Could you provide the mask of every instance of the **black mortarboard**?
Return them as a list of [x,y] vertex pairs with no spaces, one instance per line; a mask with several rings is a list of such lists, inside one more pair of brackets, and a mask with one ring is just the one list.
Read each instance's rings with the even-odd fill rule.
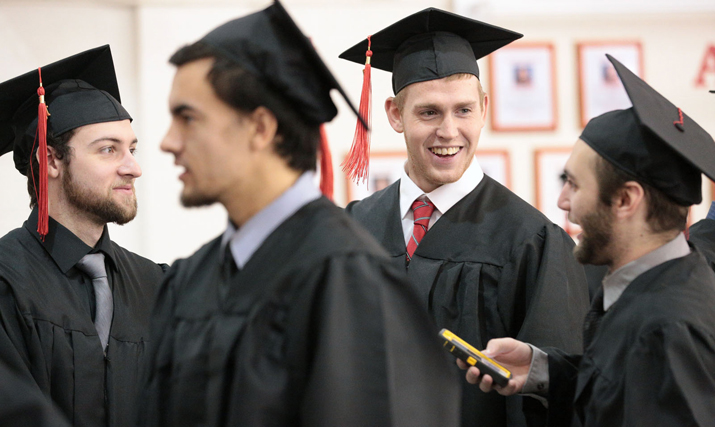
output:
[[[89,50],[41,67],[42,82],[45,90],[45,99],[50,115],[47,122],[48,131],[57,136],[71,130],[88,124],[128,119],[132,118],[121,105],[119,92],[109,44]],[[14,150],[14,160],[17,170],[25,174],[31,158],[37,125],[39,100],[37,92],[41,79],[37,69],[0,84],[0,156]]]
[[589,121],[580,138],[604,158],[620,169],[642,180],[646,183],[662,191],[680,205],[687,206],[701,202],[701,172],[715,180],[715,142],[707,132],[677,107],[610,55],[605,55],[613,64],[633,105],[630,109],[610,111]]
[[337,114],[337,110],[330,96],[331,89],[337,89],[352,110],[358,114],[356,109],[314,48],[311,42],[300,30],[279,1],[263,10],[228,22],[211,31],[198,41],[214,48],[224,57],[234,62],[259,79],[292,105],[296,111],[310,123],[320,124],[332,120]]
[[[293,110],[309,123],[320,124],[330,121],[337,115],[337,109],[330,96],[331,89],[337,89],[363,125],[367,126],[345,92],[315,50],[311,42],[300,30],[280,2],[276,0],[274,4],[261,11],[230,21],[209,32],[198,42],[211,46],[222,56],[234,62],[263,82],[276,95],[293,107]],[[330,161],[330,154],[324,130],[321,129],[321,188],[328,197],[332,197],[332,165]]]
[[[131,118],[121,104],[110,47],[105,45],[69,57],[24,74],[0,84],[0,156],[13,150],[15,167],[24,175],[34,153],[34,146],[40,150],[42,156],[46,156],[46,132],[57,136],[79,127],[95,123],[119,121]],[[46,163],[40,162],[40,183],[35,183],[39,208],[39,219],[38,232],[44,237],[47,222]]]
[[[476,60],[524,36],[509,30],[434,8],[428,8],[409,16],[387,27],[371,36],[372,66],[393,73],[392,80],[393,90],[395,94],[408,85],[413,83],[438,79],[459,73],[468,73],[479,77],[479,71]],[[368,49],[368,40],[366,39],[342,53],[339,57],[361,64],[365,63],[365,53]]]

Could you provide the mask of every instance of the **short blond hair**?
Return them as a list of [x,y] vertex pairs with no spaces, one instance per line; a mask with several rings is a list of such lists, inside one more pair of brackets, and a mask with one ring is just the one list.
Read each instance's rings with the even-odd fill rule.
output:
[[[393,101],[398,108],[401,114],[405,103],[407,91],[405,89],[410,86],[408,85],[395,95]],[[474,74],[464,73],[459,73],[448,76],[444,78],[446,81],[450,81],[464,79],[471,77]],[[484,107],[484,101],[486,94],[482,87],[481,82],[477,78],[477,85],[479,96],[480,103],[480,107],[483,111]]]

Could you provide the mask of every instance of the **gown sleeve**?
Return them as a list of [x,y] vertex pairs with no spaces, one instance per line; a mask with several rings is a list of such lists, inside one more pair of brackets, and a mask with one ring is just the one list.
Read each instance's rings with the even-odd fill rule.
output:
[[46,427],[66,427],[70,425],[48,398],[43,395],[33,382],[29,382],[23,377],[12,371],[5,364],[0,363],[0,409],[0,425],[7,427],[23,427],[27,426]]
[[23,321],[10,286],[4,280],[0,279],[0,362],[4,363],[14,372],[28,380],[34,382],[30,367],[29,357],[25,349],[24,344],[25,340],[23,336]]
[[[541,415],[545,415],[546,419],[542,424],[552,427],[570,427],[575,417],[573,402],[575,397],[581,355],[575,355],[569,354],[559,349],[550,347],[541,349],[548,354],[549,389],[548,394],[548,409],[545,414],[541,411]],[[536,412],[536,409],[542,409],[534,403],[536,403],[536,399],[527,399],[531,401],[528,410]],[[525,404],[525,412],[527,408]]]
[[164,417],[165,413],[162,403],[168,408],[170,403],[165,401],[171,397],[163,395],[163,391],[172,389],[167,385],[171,360],[171,351],[174,337],[171,325],[174,302],[174,296],[171,284],[174,278],[176,269],[169,269],[158,291],[151,317],[150,342],[148,353],[146,360],[147,368],[144,372],[144,378],[140,380],[141,387],[137,404],[139,425],[145,426],[164,425],[172,424]]
[[715,419],[715,337],[691,325],[681,322],[674,322],[655,329],[639,338],[628,357],[626,371],[623,425],[673,426],[678,425],[706,426],[711,425]]
[[553,224],[547,224],[539,233],[535,234],[514,249],[509,262],[504,268],[498,285],[499,311],[508,335],[538,347],[553,346],[571,353],[581,352],[581,331],[584,317],[589,308],[588,288],[582,266],[575,259],[572,252],[574,244],[570,237],[559,227]]
[[450,368],[449,355],[441,348],[436,328],[422,308],[419,299],[404,280],[403,275],[384,261],[378,261],[368,256],[355,255],[342,257],[333,257],[315,280],[319,281],[313,327],[315,333],[309,367],[310,374],[301,411],[302,425],[323,426],[346,426],[385,425],[402,426],[423,425],[456,426],[459,422],[459,382]]

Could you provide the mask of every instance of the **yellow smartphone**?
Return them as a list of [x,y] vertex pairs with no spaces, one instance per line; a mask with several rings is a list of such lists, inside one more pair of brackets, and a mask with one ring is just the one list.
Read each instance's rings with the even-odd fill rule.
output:
[[495,384],[502,386],[506,386],[512,375],[510,371],[500,365],[495,361],[482,353],[447,329],[442,329],[439,334],[445,340],[444,345],[453,355],[469,365],[477,367],[482,375],[486,374],[491,376]]

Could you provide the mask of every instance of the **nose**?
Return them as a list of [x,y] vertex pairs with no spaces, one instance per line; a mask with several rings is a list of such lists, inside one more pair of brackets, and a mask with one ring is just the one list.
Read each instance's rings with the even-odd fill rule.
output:
[[564,184],[561,191],[557,202],[557,206],[561,209],[567,212],[571,211],[570,210],[570,205],[569,194],[568,196],[569,189],[567,188],[567,184]]
[[441,139],[447,140],[451,140],[457,138],[458,134],[457,124],[456,123],[455,118],[450,115],[446,115],[440,124],[439,128],[437,130],[436,135]]
[[135,156],[131,151],[127,150],[120,168],[118,173],[123,176],[128,176],[133,178],[137,178],[141,176],[142,172],[141,168]]
[[172,123],[169,128],[160,145],[160,149],[165,152],[175,154],[180,151],[180,140],[179,135],[174,124],[172,119]]

